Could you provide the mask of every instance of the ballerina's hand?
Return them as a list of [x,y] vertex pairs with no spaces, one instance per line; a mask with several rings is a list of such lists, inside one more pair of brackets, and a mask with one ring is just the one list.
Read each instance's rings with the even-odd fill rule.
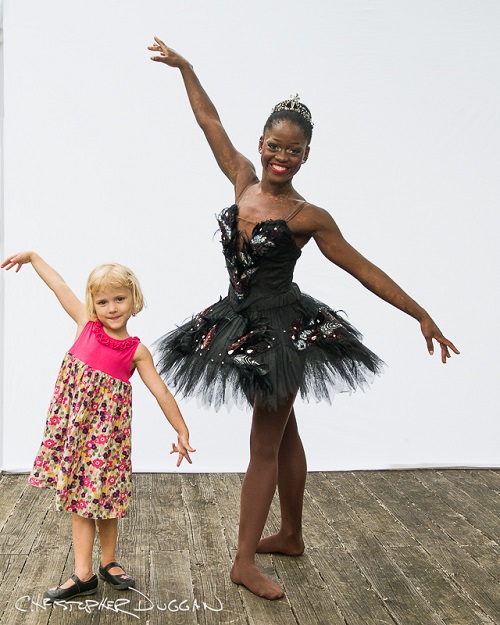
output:
[[31,251],[23,252],[17,253],[7,258],[0,266],[2,268],[9,270],[17,265],[16,274],[20,270],[23,264],[31,263]]
[[167,47],[158,37],[154,37],[156,43],[151,46],[148,46],[148,50],[161,53],[159,56],[154,56],[150,57],[152,61],[158,62],[162,62],[172,67],[180,67],[184,64],[188,64],[187,63],[186,59],[180,55],[171,48]]
[[179,467],[181,463],[184,458],[192,465],[192,460],[191,460],[188,452],[195,452],[196,450],[191,447],[187,441],[183,440],[179,436],[178,444],[172,443],[172,449],[170,452],[170,454],[178,453],[179,454],[176,466]]
[[451,358],[450,349],[456,354],[460,354],[459,350],[454,345],[452,342],[445,338],[435,323],[430,317],[426,317],[421,322],[421,329],[426,341],[428,350],[430,355],[433,355],[434,351],[434,347],[433,340],[435,340],[441,345],[441,359],[443,364],[446,364],[447,358]]

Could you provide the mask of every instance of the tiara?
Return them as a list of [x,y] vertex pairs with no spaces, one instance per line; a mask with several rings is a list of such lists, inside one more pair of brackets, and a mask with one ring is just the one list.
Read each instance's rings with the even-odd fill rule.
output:
[[299,113],[313,128],[313,124],[310,112],[307,107],[300,102],[300,98],[298,94],[295,94],[295,96],[290,96],[289,99],[279,103],[272,109],[272,113],[283,111],[293,111]]

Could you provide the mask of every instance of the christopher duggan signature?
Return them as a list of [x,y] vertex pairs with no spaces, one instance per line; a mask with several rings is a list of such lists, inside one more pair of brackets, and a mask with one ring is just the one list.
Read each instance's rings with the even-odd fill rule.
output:
[[157,610],[161,612],[184,612],[205,610],[215,612],[223,611],[223,605],[218,597],[214,595],[214,601],[210,605],[204,601],[200,601],[195,598],[187,599],[172,599],[167,602],[155,603],[146,595],[134,588],[128,588],[133,594],[132,598],[120,598],[111,600],[104,596],[101,600],[87,599],[83,600],[59,601],[50,602],[44,598],[26,595],[19,598],[15,604],[15,609],[21,612],[37,612],[58,607],[64,611],[75,612],[85,612],[89,614],[93,612],[111,612],[125,614],[140,619],[141,613]]

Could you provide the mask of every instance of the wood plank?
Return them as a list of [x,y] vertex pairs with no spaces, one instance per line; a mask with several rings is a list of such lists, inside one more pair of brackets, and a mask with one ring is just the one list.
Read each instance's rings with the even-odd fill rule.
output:
[[473,470],[454,470],[449,469],[435,472],[452,483],[458,489],[466,494],[480,504],[485,506],[492,512],[500,517],[500,485],[496,479],[492,479],[493,472]]
[[456,510],[467,519],[469,523],[486,535],[492,540],[498,541],[500,537],[500,527],[499,516],[490,511],[486,506],[468,496],[465,492],[458,488],[449,480],[443,475],[438,472],[428,471],[420,471],[416,476],[426,487],[433,491],[440,500],[446,503],[452,508]]
[[210,605],[214,605],[217,597],[225,608],[223,612],[198,612],[199,623],[203,625],[208,624],[224,623],[224,612],[230,612],[234,625],[246,625],[246,620],[241,599],[237,587],[228,579],[231,563],[218,510],[208,474],[183,474],[182,478],[183,496],[188,520],[189,542],[194,596]]
[[22,497],[25,490],[30,488],[27,482],[28,478],[28,474],[5,475],[4,473],[0,478],[0,533],[11,515],[17,503]]
[[452,578],[454,583],[461,588],[462,592],[476,602],[484,612],[496,623],[500,623],[500,591],[498,583],[474,560],[463,557],[464,551],[454,544],[444,544],[441,540],[426,544],[425,549],[440,565],[448,576]]
[[[305,555],[295,558],[257,554],[257,563],[263,571],[283,585],[287,594],[280,601],[268,602],[229,582],[229,572],[237,541],[241,474],[134,474],[134,495],[128,517],[120,522],[118,556],[137,579],[137,591],[116,591],[101,581],[97,595],[75,599],[75,604],[95,601],[89,612],[35,606],[46,588],[66,579],[74,570],[71,546],[71,515],[53,510],[53,492],[26,486],[26,475],[0,475],[0,545],[13,552],[19,544],[26,553],[0,554],[0,621],[6,625],[67,625],[121,625],[136,622],[223,625],[310,625],[314,623],[353,625],[490,625],[500,621],[500,547],[470,515],[474,507],[487,514],[490,531],[499,506],[495,495],[500,487],[500,471],[488,470],[435,470],[316,473],[307,475],[304,515]],[[274,499],[267,529],[273,531],[279,524],[278,498]],[[191,609],[173,612],[167,603],[178,596]],[[16,600],[27,594],[20,606],[28,607],[26,614],[15,609]],[[95,566],[100,556],[97,540],[93,553]],[[214,597],[221,598],[222,610],[211,612],[208,607],[221,608]],[[466,501],[467,514],[463,514],[462,501]],[[97,604],[108,601],[108,609]]]
[[14,610],[18,611],[15,604],[19,599],[19,608],[23,609],[27,606],[29,602],[18,597],[9,596],[7,589],[13,589],[27,562],[28,556],[24,555],[6,555],[0,554],[0,588],[2,591],[0,594],[0,623],[8,623],[11,615]]
[[[379,487],[380,481],[376,475],[371,476],[363,474],[363,480],[369,483],[370,490],[389,508],[393,511],[399,520],[443,569],[448,576],[461,588],[463,594],[472,598],[494,622],[500,622],[500,603],[498,599],[498,586],[494,579],[475,561],[468,557],[465,551],[459,547],[455,541],[430,520],[422,521],[427,515],[416,505],[408,508],[406,494],[394,488],[390,491],[386,486]],[[423,525],[426,531],[421,531]],[[383,479],[387,482],[385,474]]]
[[223,625],[227,623],[233,623],[237,625],[247,625],[247,620],[243,603],[237,586],[231,582],[229,575],[229,567],[222,568],[220,563],[216,563],[192,570],[193,592],[199,602],[204,602],[213,607],[222,606],[222,611],[198,611],[197,616],[200,625]]
[[356,477],[370,489],[371,485],[376,485],[376,492],[372,491],[375,496],[383,491],[385,483],[385,492],[389,498],[391,490],[395,488],[405,496],[406,500],[398,499],[397,506],[401,506],[405,500],[408,510],[415,506],[420,511],[414,518],[419,521],[419,536],[424,537],[426,533],[433,536],[436,525],[444,532],[459,544],[470,544],[489,545],[493,542],[473,525],[456,509],[456,505],[452,507],[438,497],[434,491],[426,487],[418,478],[427,471],[418,472],[417,477],[413,471],[388,471],[375,475],[370,472],[357,472]]
[[437,614],[433,605],[428,603],[422,596],[418,587],[411,583],[399,568],[387,554],[375,538],[367,538],[363,546],[358,539],[358,546],[352,549],[351,554],[357,565],[375,590],[396,623],[401,625],[444,624],[443,619]]
[[[163,625],[167,623],[175,625],[194,625],[198,624],[196,605],[203,609],[203,601],[196,597],[196,604],[193,592],[189,553],[187,550],[154,552],[151,557],[151,567],[150,571],[151,585],[149,595],[154,607],[149,613],[151,625]],[[216,601],[214,608],[219,609],[220,605]]]
[[242,479],[241,474],[215,474],[210,477],[211,486],[214,493],[219,514],[225,537],[227,547],[230,553],[237,548],[238,538],[239,512],[239,507]]
[[[54,491],[51,489],[39,488],[30,486],[22,491],[22,495],[17,500],[12,511],[11,515],[6,521],[0,534],[0,553],[5,554],[28,554],[39,530],[40,524],[49,508],[53,506],[54,498]],[[33,509],[37,510],[37,514],[32,513]]]
[[325,526],[324,526],[329,539],[330,547],[340,548],[345,547],[341,537],[343,524],[348,524],[352,521],[346,511],[345,506],[337,506],[339,499],[339,494],[336,489],[332,487],[330,480],[332,474],[317,473],[313,500],[308,490],[305,499],[308,504],[312,499],[316,507],[317,514],[324,520]]
[[274,601],[266,601],[254,595],[249,592],[245,592],[244,601],[245,611],[250,625],[300,625],[295,616],[287,597]]
[[310,625],[345,625],[345,622],[334,601],[327,586],[316,570],[313,561],[306,555],[298,557],[291,557],[276,555],[273,558],[279,577],[280,581],[284,588],[289,602],[294,606],[294,614],[299,623],[306,623]]
[[480,545],[466,546],[462,548],[484,569],[495,579],[500,582],[500,546],[494,543],[486,546]]
[[149,553],[150,545],[150,534],[152,514],[151,508],[152,486],[153,474],[133,474],[133,492],[131,501],[125,517],[119,519],[118,547],[117,551],[120,559],[123,553],[134,553],[138,544],[145,553]]
[[182,493],[182,481],[178,474],[169,473],[167,474],[155,474],[152,482],[151,501],[148,532],[152,551],[166,551],[175,550],[184,551],[188,549],[188,538],[184,505]]
[[303,528],[303,535],[306,549],[328,549],[332,548],[332,533],[325,518],[321,513],[321,509],[317,492],[320,489],[324,489],[323,478],[323,474],[314,472],[316,473],[309,473],[307,477],[304,501]]
[[500,489],[500,468],[496,469],[487,469],[489,470],[481,469],[476,470],[481,472],[481,475],[483,472],[488,475],[484,478],[493,484],[495,484],[495,485],[496,490]]
[[[335,489],[325,497],[322,506],[323,513],[362,572],[376,592],[396,623],[403,625],[439,625],[443,625],[443,621],[423,598],[416,587],[408,580],[387,554],[377,539],[348,504],[341,493]],[[324,478],[326,492],[332,482],[330,474]],[[339,476],[335,476],[337,483]]]
[[[48,511],[40,526],[39,518],[39,532],[34,538],[28,561],[30,565],[24,567],[11,592],[8,599],[9,609],[6,613],[9,625],[46,625],[51,615],[52,608],[43,605],[43,593],[46,589],[64,581],[62,577],[68,557],[71,544],[71,517],[68,513],[57,512],[53,509]],[[15,609],[16,603],[23,597],[27,597],[23,605],[24,612]],[[37,517],[44,507],[40,504],[40,509],[32,516]]]
[[330,549],[308,549],[307,554],[313,561],[317,570],[327,586],[335,603],[339,608],[346,623],[369,625],[394,625],[395,622],[375,591],[356,565],[352,557],[347,550],[340,548]]
[[329,477],[330,484],[343,494],[344,499],[348,505],[355,508],[362,522],[379,541],[385,545],[392,546],[410,546],[414,544],[414,539],[406,529],[397,522],[390,509],[386,508],[374,495],[367,490],[358,478],[356,473],[347,472],[340,474],[335,473]]
[[151,531],[151,506],[152,474],[133,474],[133,496],[126,516],[119,519],[117,547],[116,553],[118,559],[135,578],[137,573],[132,567],[131,561],[136,554],[142,554],[143,558],[149,559]]
[[463,595],[449,577],[444,574],[438,565],[431,562],[426,551],[421,547],[389,547],[388,550],[392,558],[407,577],[446,623],[451,623],[455,625],[494,625],[493,621],[482,613],[473,602]]

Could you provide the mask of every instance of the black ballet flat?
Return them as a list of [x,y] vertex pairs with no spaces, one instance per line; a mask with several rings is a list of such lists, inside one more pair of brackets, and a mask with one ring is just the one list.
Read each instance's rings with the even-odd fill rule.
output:
[[43,595],[44,599],[51,603],[55,601],[61,601],[70,599],[77,596],[94,594],[97,592],[98,584],[98,577],[94,574],[88,581],[82,582],[76,575],[72,575],[71,578],[75,583],[71,586],[67,588],[62,588],[58,585],[56,588],[47,590]]
[[135,586],[135,581],[133,577],[125,573],[116,575],[109,574],[109,569],[115,567],[119,567],[125,570],[123,566],[119,562],[113,561],[106,565],[105,567],[99,566],[99,575],[103,580],[107,581],[110,585],[116,589],[121,590],[133,587]]

